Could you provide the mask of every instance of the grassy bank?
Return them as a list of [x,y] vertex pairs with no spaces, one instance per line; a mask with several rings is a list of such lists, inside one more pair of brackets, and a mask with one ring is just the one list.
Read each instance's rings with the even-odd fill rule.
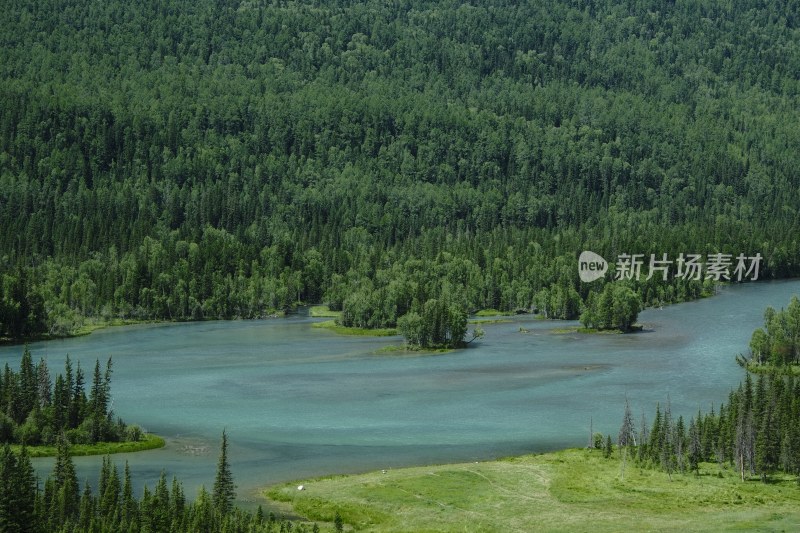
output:
[[309,307],[309,315],[312,317],[337,318],[341,315],[341,311],[333,311],[326,305],[317,305]]
[[571,334],[575,333],[586,334],[622,334],[623,331],[616,329],[599,330],[594,328],[578,327],[568,327],[564,328],[555,328],[549,331],[553,334]]
[[[156,435],[150,434],[146,434],[142,440],[138,441],[114,442],[103,442],[91,445],[85,444],[79,444],[70,446],[70,453],[74,456],[103,455],[121,453],[128,453],[149,450],[164,447],[165,443],[164,439]],[[56,456],[57,453],[56,446],[31,446],[27,447],[28,454],[32,457],[47,457]],[[11,445],[12,450],[19,452],[20,445]]]
[[315,323],[311,327],[327,329],[339,334],[361,336],[393,336],[399,334],[396,328],[378,328],[374,329],[350,327],[343,326],[336,324],[335,319],[321,322]]
[[640,531],[777,530],[796,531],[800,526],[800,489],[793,478],[779,478],[769,484],[754,481],[741,482],[732,470],[720,470],[716,464],[702,464],[701,475],[673,475],[672,482],[665,473],[637,468],[628,462],[623,481],[620,475],[621,461],[617,458],[605,459],[600,451],[567,450],[559,452],[494,461],[401,469],[350,476],[341,476],[303,482],[304,490],[298,492],[296,483],[277,486],[267,491],[267,497],[312,520],[331,522],[337,511],[348,526],[358,531],[380,532],[599,531],[619,531],[630,527]]
[[748,361],[745,366],[746,370],[754,374],[774,374],[800,376],[800,365],[789,365],[777,366],[769,364],[759,364],[752,361]]
[[406,344],[402,345],[393,345],[385,346],[377,350],[375,353],[383,355],[384,354],[415,355],[421,356],[428,355],[437,355],[455,352],[456,348],[435,348],[425,349],[416,347],[412,347]]
[[495,309],[482,309],[473,314],[476,317],[482,317],[505,316],[510,316],[519,314],[514,311],[502,311]]

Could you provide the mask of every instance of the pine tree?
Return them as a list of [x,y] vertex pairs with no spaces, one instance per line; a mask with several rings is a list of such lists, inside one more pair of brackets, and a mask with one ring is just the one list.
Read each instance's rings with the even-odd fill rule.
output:
[[755,466],[756,470],[760,475],[763,482],[766,482],[768,475],[776,469],[778,461],[779,449],[779,434],[776,430],[772,409],[767,406],[767,410],[763,413],[761,421],[761,426],[755,438]]
[[220,516],[224,516],[232,510],[235,497],[235,487],[227,456],[228,446],[226,431],[223,431],[222,438],[222,442],[212,496],[214,507]]
[[612,436],[608,435],[607,436],[604,449],[604,457],[609,459],[611,455],[613,450],[611,437]]
[[623,421],[620,428],[618,436],[618,445],[622,454],[621,477],[624,480],[625,465],[626,467],[627,449],[631,444],[635,445],[635,430],[631,410],[627,397],[626,397]]
[[102,374],[99,360],[96,360],[89,400],[89,411],[88,415],[91,420],[91,431],[90,438],[92,442],[97,442],[106,438],[106,430],[107,422],[109,417],[108,408],[110,389],[110,380],[112,360],[109,357],[105,374]]
[[15,504],[18,499],[16,483],[17,471],[17,463],[16,459],[7,442],[0,452],[0,531],[16,531],[20,527],[19,518],[16,514]]
[[123,521],[131,525],[136,524],[138,516],[138,506],[136,501],[133,496],[133,491],[132,487],[130,470],[128,462],[126,460],[124,471],[124,480],[122,492],[121,510],[121,516]]
[[53,395],[53,416],[51,429],[56,435],[65,430],[69,420],[69,414],[70,394],[63,376],[59,374],[56,377]]
[[675,462],[674,424],[672,420],[671,407],[671,403],[668,395],[668,397],[662,420],[662,427],[660,428],[661,440],[659,455],[662,468],[667,472],[670,480],[672,480],[672,474],[674,470]]
[[677,464],[677,468],[680,473],[684,473],[684,462],[685,458],[684,454],[686,437],[684,421],[682,415],[680,415],[675,426],[674,436],[673,440],[674,444],[675,456]]
[[202,485],[199,491],[198,496],[192,507],[191,526],[191,531],[199,533],[216,533],[217,527],[217,521],[215,517],[215,511],[213,502],[205,488]]
[[23,445],[17,459],[17,474],[15,482],[15,488],[18,495],[18,500],[15,505],[16,513],[21,523],[30,531],[36,531],[38,522],[35,507],[37,496],[37,479],[26,446]]
[[171,508],[170,513],[173,518],[173,525],[182,526],[186,507],[186,501],[182,486],[176,477],[173,477],[172,482],[170,498],[169,499]]
[[754,425],[752,413],[748,410],[740,408],[737,421],[734,452],[737,469],[739,470],[742,481],[745,481],[745,470],[753,474],[754,464],[754,452],[755,444]]
[[99,504],[101,512],[101,516],[105,519],[106,523],[112,523],[114,515],[119,515],[118,510],[120,498],[121,487],[118,472],[116,466],[112,464],[110,458],[108,460],[108,471],[106,483],[102,491],[98,491]]
[[31,354],[26,344],[20,364],[19,381],[19,406],[18,410],[20,418],[19,423],[23,423],[34,408],[38,406],[39,402],[38,395],[38,385],[37,374],[32,359]]
[[86,480],[83,492],[80,501],[78,522],[80,530],[85,531],[90,531],[90,527],[94,512],[94,498],[93,500],[91,489],[87,480]]
[[649,453],[648,449],[649,443],[649,429],[648,431],[646,416],[643,410],[640,425],[640,433],[637,451],[637,461],[644,461]]
[[41,358],[39,363],[36,368],[38,394],[39,404],[42,408],[50,406],[52,402],[52,384],[48,367],[45,359]]
[[166,473],[162,471],[153,496],[153,504],[151,508],[151,526],[153,532],[161,532],[168,533],[171,525],[169,493],[166,480]]
[[76,368],[74,383],[72,387],[69,415],[69,429],[77,428],[83,420],[86,413],[86,399],[84,387],[84,375],[79,361]]
[[689,431],[688,456],[689,467],[690,471],[694,471],[699,477],[699,466],[701,458],[701,446],[698,428],[694,418],[690,418]]
[[79,487],[74,465],[69,452],[69,444],[63,433],[58,440],[56,461],[53,476],[56,509],[51,510],[55,515],[60,523],[64,523],[71,520],[77,516],[79,509]]
[[663,422],[660,408],[660,404],[657,404],[656,411],[648,445],[650,459],[654,464],[660,461],[661,448],[663,444],[662,439],[662,428]]

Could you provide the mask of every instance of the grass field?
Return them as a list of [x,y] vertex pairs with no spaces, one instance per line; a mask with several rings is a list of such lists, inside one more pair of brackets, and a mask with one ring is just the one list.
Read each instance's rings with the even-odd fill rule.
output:
[[327,305],[316,305],[309,308],[309,316],[314,317],[337,318],[341,315],[341,311],[331,311]]
[[[800,531],[800,488],[793,478],[778,479],[768,485],[756,480],[742,482],[731,469],[721,471],[716,464],[703,464],[699,478],[691,474],[673,475],[672,480],[664,473],[635,467],[629,460],[623,480],[621,476],[621,461],[617,458],[604,459],[600,451],[567,450],[559,452],[485,462],[409,468],[349,476],[338,476],[277,486],[266,491],[268,498],[283,505],[286,509],[320,523],[322,531],[329,531],[336,512],[344,519],[346,530],[377,532],[420,532],[644,531]],[[302,482],[304,491],[296,490]]]
[[[145,434],[143,440],[137,441],[115,442],[102,442],[90,445],[86,444],[78,444],[70,446],[70,455],[75,456],[101,455],[136,452],[160,448],[165,445],[164,439],[156,435],[150,434]],[[30,457],[49,457],[58,455],[56,446],[28,446],[27,451]],[[18,445],[11,445],[12,450],[18,452],[21,447]]]

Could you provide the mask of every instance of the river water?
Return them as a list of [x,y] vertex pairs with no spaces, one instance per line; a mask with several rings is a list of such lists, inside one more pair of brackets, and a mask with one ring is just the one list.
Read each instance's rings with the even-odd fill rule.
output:
[[[641,312],[645,332],[629,335],[560,334],[553,331],[576,323],[538,320],[528,316],[506,318],[507,322],[482,325],[486,336],[467,349],[448,354],[417,356],[376,353],[380,348],[401,342],[400,338],[346,337],[310,325],[320,319],[298,316],[268,320],[149,325],[109,328],[85,337],[31,344],[34,359],[46,358],[52,374],[62,371],[65,355],[81,363],[89,380],[95,359],[113,357],[112,395],[114,412],[128,423],[136,423],[168,439],[166,448],[112,457],[120,469],[128,460],[138,492],[146,482],[152,488],[162,470],[181,479],[189,497],[202,485],[212,487],[222,429],[229,435],[229,456],[241,504],[259,502],[258,489],[273,483],[315,476],[424,464],[477,460],[586,445],[591,419],[595,431],[617,435],[627,395],[638,423],[644,410],[650,423],[656,404],[670,398],[673,412],[687,417],[721,402],[744,375],[733,358],[746,350],[752,330],[761,325],[765,306],[784,307],[793,294],[800,294],[800,280],[726,286],[713,298]],[[74,458],[80,478],[95,482],[101,461],[98,457]],[[0,347],[0,361],[18,369],[21,346]],[[34,464],[42,479],[51,472],[52,459],[38,459]]]

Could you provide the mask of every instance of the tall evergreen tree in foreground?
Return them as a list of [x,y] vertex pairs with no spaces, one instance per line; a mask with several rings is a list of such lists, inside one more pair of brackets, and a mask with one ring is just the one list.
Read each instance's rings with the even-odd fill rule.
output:
[[620,448],[622,455],[621,477],[624,479],[624,475],[627,456],[627,449],[631,444],[635,446],[635,430],[632,413],[630,407],[627,397],[626,396],[625,408],[622,425],[621,425],[618,437],[618,445]]
[[235,487],[227,456],[227,451],[228,445],[226,431],[223,431],[221,448],[213,490],[212,499],[216,511],[221,515],[227,514],[232,510],[235,497]]

